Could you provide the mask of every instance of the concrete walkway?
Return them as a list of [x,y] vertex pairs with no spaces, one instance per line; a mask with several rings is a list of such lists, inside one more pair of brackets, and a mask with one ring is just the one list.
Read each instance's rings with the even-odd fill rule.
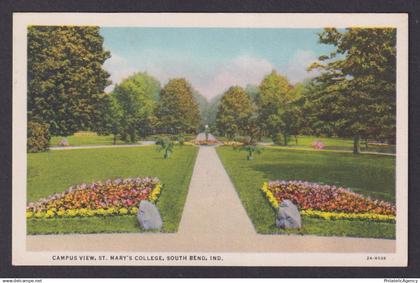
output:
[[135,147],[146,146],[155,144],[155,142],[153,141],[142,141],[141,143],[135,144],[129,144],[109,145],[94,145],[74,146],[55,146],[48,148],[51,150],[66,150],[81,149],[85,149],[104,148],[108,148]]
[[162,252],[318,252],[377,252],[386,253],[395,252],[395,240],[389,240],[358,238],[306,236],[290,235],[265,235],[257,234],[241,203],[239,198],[214,148],[205,146],[200,148],[189,189],[187,198],[178,232],[170,234],[156,233],[110,234],[72,235],[53,235],[27,236],[27,250],[34,251],[104,251],[121,252],[125,251]]
[[[264,146],[270,148],[275,148],[283,150],[288,150],[309,151],[324,152],[345,153],[353,153],[353,151],[351,150],[343,150],[325,149],[319,150],[308,147],[301,147],[295,146],[297,147],[283,146],[275,145],[274,143],[264,142],[259,142],[258,145]],[[396,157],[396,153],[386,153],[370,151],[363,151],[359,154],[366,155],[375,155],[392,156]]]

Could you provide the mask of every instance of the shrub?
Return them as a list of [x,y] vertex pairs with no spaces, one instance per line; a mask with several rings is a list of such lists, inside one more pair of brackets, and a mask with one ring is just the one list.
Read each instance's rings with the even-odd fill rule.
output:
[[250,140],[250,138],[245,136],[235,136],[233,139],[233,141],[238,142],[244,144],[248,144]]
[[177,140],[179,145],[184,145],[185,141],[185,138],[183,134],[180,134],[176,136],[176,142]]
[[284,143],[283,135],[282,135],[279,133],[275,135],[273,139],[273,143],[277,145],[283,145]]
[[243,145],[238,147],[234,146],[233,148],[236,150],[242,151],[246,151],[247,153],[247,160],[253,160],[254,156],[254,153],[259,154],[261,153],[262,149],[256,145],[245,144]]
[[166,138],[161,138],[156,141],[156,145],[158,145],[158,151],[163,151],[164,153],[163,158],[165,159],[169,158],[169,157],[173,151],[174,146],[174,142],[173,141]]
[[49,129],[48,125],[42,123],[36,122],[31,122],[28,122],[27,129],[27,151],[33,153],[38,152],[42,152],[48,150],[50,141],[50,137],[48,127]]
[[74,135],[75,136],[79,137],[86,136],[97,136],[99,135],[95,132],[87,131],[77,131],[79,132],[75,132]]

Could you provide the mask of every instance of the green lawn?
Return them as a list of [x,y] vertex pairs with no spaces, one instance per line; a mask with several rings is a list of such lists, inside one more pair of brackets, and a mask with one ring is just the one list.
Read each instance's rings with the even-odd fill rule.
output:
[[[301,148],[312,149],[312,143],[317,140],[323,142],[325,150],[336,150],[353,151],[353,139],[348,139],[333,137],[325,137],[307,136],[299,135],[296,140],[293,135],[290,139],[287,147],[292,148]],[[362,152],[368,152],[391,153],[395,153],[396,149],[395,145],[381,145],[369,143],[367,149],[363,140],[360,146]],[[272,139],[269,137],[262,137],[260,142],[268,143],[272,143]],[[229,139],[225,137],[217,136],[218,141],[228,141]]]
[[[289,146],[294,147],[312,147],[312,143],[317,140],[323,142],[325,146],[324,149],[337,150],[348,150],[353,151],[353,139],[333,138],[326,137],[306,136],[298,136],[297,141],[297,145],[294,138],[291,139]],[[395,153],[395,145],[387,145],[381,146],[370,144],[369,143],[367,148],[362,140],[360,146],[362,152],[372,152],[391,153]]]
[[[73,135],[67,137],[55,136],[51,137],[50,146],[59,146],[59,142],[64,138],[66,138],[70,146],[96,145],[112,145],[114,136],[112,135],[99,136],[97,135],[89,135],[83,136]],[[156,141],[159,138],[165,137],[169,138],[173,136],[168,134],[162,134],[158,135],[151,135],[141,140],[151,141],[150,140]],[[187,141],[194,139],[197,136],[194,134],[185,134],[183,138]],[[125,144],[125,142],[117,138],[116,144]]]
[[[162,192],[157,204],[164,222],[163,232],[175,232],[180,221],[198,148],[190,146],[176,147],[173,154],[169,159],[163,160],[161,152],[157,152],[155,146],[146,146],[148,147],[122,148],[84,149],[62,151],[51,151],[43,153],[28,154],[28,201],[33,201],[57,192],[63,191],[70,186],[75,184],[121,177],[154,176],[158,177],[164,185]],[[132,232],[141,231],[134,216],[114,216],[110,217],[92,217],[68,219],[62,219],[28,220],[28,234],[72,233],[123,232]]]
[[302,180],[332,184],[349,187],[353,190],[365,195],[390,201],[395,201],[395,158],[391,156],[367,155],[354,155],[350,153],[341,153],[293,150],[279,147],[275,148],[265,147],[261,155],[256,155],[254,161],[247,161],[245,152],[234,151],[231,147],[218,147],[217,151],[230,177],[236,188],[244,206],[258,233],[295,233],[324,235],[395,238],[395,224],[369,222],[363,221],[325,220],[303,217],[303,228],[298,231],[285,231],[275,227],[275,212],[270,206],[259,189],[265,181],[278,179],[289,180]]
[[[113,143],[113,135],[99,136],[76,136],[72,135],[72,136],[65,137],[66,138],[69,143],[69,146],[94,145],[112,145]],[[55,136],[51,138],[50,142],[50,146],[58,146],[58,144],[64,137],[56,136]],[[124,144],[124,142],[118,139],[116,144]]]

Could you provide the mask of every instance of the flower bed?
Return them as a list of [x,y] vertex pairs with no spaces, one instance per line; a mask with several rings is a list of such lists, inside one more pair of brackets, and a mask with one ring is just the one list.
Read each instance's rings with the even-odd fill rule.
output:
[[158,178],[135,178],[108,180],[104,182],[97,182],[90,184],[82,184],[68,188],[66,191],[49,196],[36,202],[29,203],[26,209],[26,218],[41,218],[89,216],[124,215],[137,213],[139,204],[141,200],[148,200],[155,203],[158,199],[162,186]]
[[319,150],[325,149],[323,148],[325,147],[324,143],[318,140],[315,141],[311,144],[312,148]]
[[232,141],[224,141],[223,144],[225,146],[234,146],[232,147],[242,146],[243,144],[242,142]]
[[271,181],[263,184],[261,189],[271,206],[275,209],[277,209],[282,200],[288,199],[298,206],[301,215],[326,219],[355,219],[377,221],[386,221],[391,222],[395,221],[396,207],[392,204],[384,201],[374,200],[368,198],[344,188],[328,185],[299,181]]
[[218,141],[216,140],[195,140],[192,142],[196,145],[214,145],[218,144]]
[[64,138],[62,139],[58,142],[58,146],[64,146],[62,147],[67,146],[68,146],[70,145],[67,139]]

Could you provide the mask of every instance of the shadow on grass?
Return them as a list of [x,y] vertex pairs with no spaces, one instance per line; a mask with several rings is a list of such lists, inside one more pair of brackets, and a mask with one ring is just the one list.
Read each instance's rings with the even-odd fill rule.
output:
[[378,164],[381,160],[374,157],[368,160],[355,157],[349,156],[350,160],[346,160],[342,158],[321,158],[314,160],[308,157],[307,160],[301,159],[293,159],[279,160],[275,162],[259,162],[251,163],[246,166],[253,171],[260,172],[266,181],[271,180],[299,180],[326,184],[345,187],[369,197],[388,201],[395,202],[395,173],[385,168],[378,167]]

